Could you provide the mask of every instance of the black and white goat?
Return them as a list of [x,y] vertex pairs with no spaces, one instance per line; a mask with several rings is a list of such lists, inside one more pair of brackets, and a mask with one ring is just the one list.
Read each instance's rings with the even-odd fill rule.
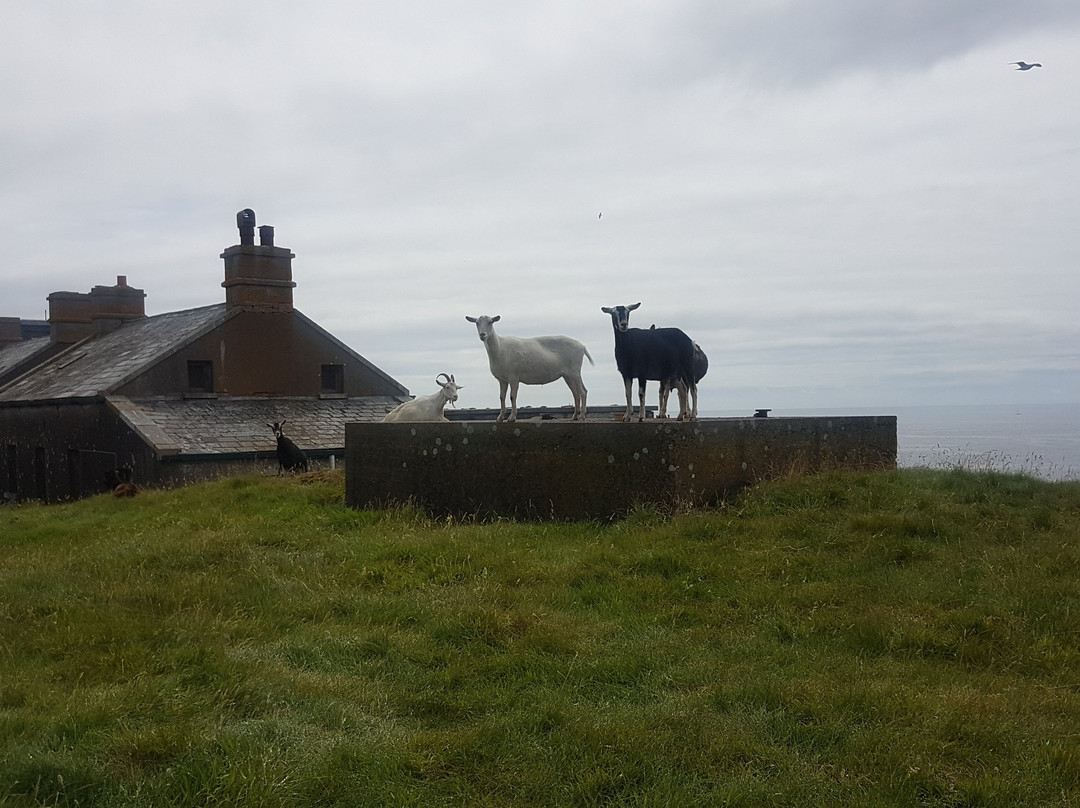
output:
[[457,385],[454,376],[441,373],[435,380],[440,389],[435,393],[427,396],[419,397],[399,405],[389,412],[383,419],[383,423],[399,422],[448,421],[443,412],[446,403],[452,404],[458,400],[458,390],[463,389],[464,385]]
[[594,364],[584,344],[567,336],[544,336],[529,338],[501,337],[495,333],[494,324],[501,319],[499,315],[493,316],[481,315],[475,318],[465,315],[468,321],[476,324],[479,337],[486,349],[491,373],[500,383],[500,411],[497,421],[501,422],[505,419],[507,389],[510,389],[511,409],[508,421],[516,421],[518,388],[520,384],[544,384],[563,378],[567,384],[574,398],[574,420],[585,420],[587,390],[580,375],[584,357]]
[[272,430],[276,438],[276,453],[279,464],[279,473],[283,471],[294,471],[299,470],[308,471],[308,459],[305,453],[290,439],[283,434],[283,426],[287,421],[283,420],[279,423],[267,424]]
[[646,381],[674,382],[679,392],[680,408],[678,420],[685,420],[692,417],[687,404],[687,394],[696,396],[696,383],[694,377],[694,358],[693,341],[679,328],[630,329],[628,324],[630,313],[642,304],[636,303],[629,306],[601,307],[603,312],[610,315],[614,331],[616,363],[624,381],[627,408],[624,421],[632,420],[633,413],[631,394],[632,384],[635,377],[639,382],[639,422],[645,419]]

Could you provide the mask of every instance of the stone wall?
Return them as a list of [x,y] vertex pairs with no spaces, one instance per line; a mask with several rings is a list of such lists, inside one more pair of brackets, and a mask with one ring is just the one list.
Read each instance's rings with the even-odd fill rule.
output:
[[346,500],[352,506],[361,508],[410,501],[435,514],[570,519],[607,519],[620,516],[639,504],[716,504],[732,491],[756,481],[793,472],[803,473],[835,468],[869,469],[896,468],[896,416],[856,416],[852,417],[746,418],[705,419],[696,422],[648,421],[644,423],[541,421],[520,421],[516,423],[464,422],[405,424],[359,423],[346,425]]

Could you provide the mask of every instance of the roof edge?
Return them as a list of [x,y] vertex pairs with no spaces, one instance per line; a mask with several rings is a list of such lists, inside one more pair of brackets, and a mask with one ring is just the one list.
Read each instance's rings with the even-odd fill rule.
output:
[[163,459],[168,456],[179,455],[182,446],[173,442],[163,430],[146,417],[141,409],[125,396],[111,396],[105,396],[105,401],[112,410],[121,420],[150,446],[159,457]]
[[412,396],[407,388],[387,373],[340,339],[294,307],[293,313],[310,326],[361,362],[382,379],[395,386],[401,391],[401,395]]
[[111,384],[108,389],[101,391],[105,395],[110,395],[113,391],[121,388],[185,347],[221,325],[239,312],[225,309],[225,304],[218,303],[205,306],[171,312],[165,312],[143,318],[142,322],[158,317],[169,316],[218,307],[222,308],[222,317],[207,323],[202,327],[191,333],[184,340],[171,344],[168,348],[125,376]]
[[48,399],[28,399],[0,400],[0,408],[11,408],[20,407],[24,408],[45,406],[52,407],[67,405],[81,405],[101,403],[106,399],[105,394],[97,393],[90,395],[46,398]]

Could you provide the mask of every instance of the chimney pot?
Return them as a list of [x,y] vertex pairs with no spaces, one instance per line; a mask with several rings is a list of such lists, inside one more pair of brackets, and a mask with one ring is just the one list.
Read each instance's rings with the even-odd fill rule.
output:
[[0,345],[22,341],[23,337],[20,318],[15,317],[0,317]]
[[274,227],[267,225],[259,226],[260,246],[274,246]]
[[117,275],[117,281],[116,285],[119,287],[127,287],[127,279],[125,275]]
[[254,211],[250,209],[244,209],[237,214],[237,224],[240,234],[240,241],[241,245],[254,245],[254,232],[256,223],[256,219]]

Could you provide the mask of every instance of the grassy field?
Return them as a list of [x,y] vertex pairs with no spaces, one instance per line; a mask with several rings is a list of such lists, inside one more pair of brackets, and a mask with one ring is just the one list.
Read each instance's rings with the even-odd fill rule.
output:
[[0,804],[111,806],[595,806],[852,805],[856,806],[1080,805],[1080,484],[962,471],[905,470],[862,474],[839,473],[759,485],[715,510],[677,514],[641,510],[612,525],[434,521],[413,510],[362,512],[344,507],[342,476],[247,477],[120,500],[104,497],[61,506],[0,507]]

